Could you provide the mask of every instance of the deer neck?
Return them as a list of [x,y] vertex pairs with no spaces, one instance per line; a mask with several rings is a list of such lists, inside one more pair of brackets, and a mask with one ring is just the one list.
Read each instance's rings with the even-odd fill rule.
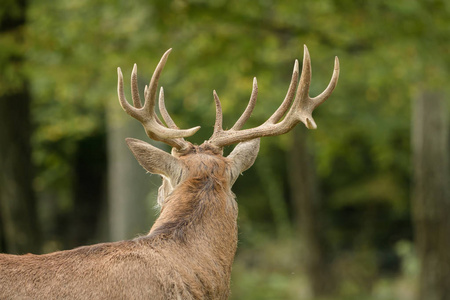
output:
[[179,185],[166,200],[159,217],[152,228],[149,234],[162,242],[176,242],[177,247],[184,252],[193,252],[191,257],[194,264],[194,258],[204,261],[209,259],[215,265],[220,265],[230,271],[237,245],[237,205],[228,183],[222,178],[215,177],[213,173],[203,176],[198,176],[189,179]]

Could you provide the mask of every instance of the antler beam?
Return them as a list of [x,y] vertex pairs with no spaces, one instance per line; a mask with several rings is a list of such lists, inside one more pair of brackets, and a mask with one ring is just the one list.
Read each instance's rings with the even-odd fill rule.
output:
[[[240,130],[249,117],[256,103],[257,87],[256,78],[254,81],[252,95],[248,106],[242,115],[233,127],[229,130],[224,131],[222,128],[222,113],[219,98],[214,91],[214,96],[216,104],[216,124],[213,134],[208,142],[218,147],[221,147],[261,137],[280,135],[289,131],[300,122],[304,123],[308,129],[316,129],[317,126],[312,116],[313,110],[325,101],[331,94],[337,84],[339,73],[339,60],[335,56],[334,70],[329,84],[325,90],[319,95],[313,98],[309,97],[309,91],[311,80],[311,62],[309,52],[305,44],[304,52],[302,72],[299,84],[297,85],[299,74],[298,60],[295,61],[292,77],[288,91],[284,100],[280,106],[270,118],[266,122],[259,126],[251,129]],[[285,115],[285,117],[281,122],[280,119]]]

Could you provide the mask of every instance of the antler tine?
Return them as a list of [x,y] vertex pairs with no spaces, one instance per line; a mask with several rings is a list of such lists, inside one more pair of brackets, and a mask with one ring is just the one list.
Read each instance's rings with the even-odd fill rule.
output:
[[310,99],[309,95],[309,91],[311,80],[311,61],[308,49],[304,44],[304,51],[302,71],[299,84],[297,88],[295,99],[290,110],[288,112],[285,118],[286,122],[302,121],[308,129],[316,129],[317,127],[314,122],[311,115],[315,107]]
[[[310,129],[315,129],[317,126],[312,117],[313,110],[327,99],[331,94],[337,83],[339,74],[339,60],[335,57],[335,64],[333,74],[330,82],[327,88],[318,96],[314,98],[309,98],[309,89],[311,81],[311,62],[309,52],[305,44],[304,49],[302,72],[298,86],[297,82],[299,74],[298,69],[298,61],[295,62],[291,82],[285,98],[281,105],[269,119],[261,125],[255,128],[240,130],[241,118],[245,120],[249,118],[241,116],[237,123],[239,126],[234,125],[232,129],[225,131],[215,132],[209,140],[210,143],[218,147],[224,147],[224,146],[265,136],[281,135],[291,130],[297,123],[302,122]],[[284,119],[280,121],[284,114]]]
[[215,90],[213,91],[213,95],[215,102],[216,112],[216,116],[213,134],[213,136],[220,134],[222,131],[223,133],[223,116],[221,104],[220,100]]
[[339,75],[339,60],[337,56],[336,55],[335,60],[333,74],[328,86],[327,87],[322,93],[315,97],[310,99],[312,100],[316,103],[316,107],[318,106],[327,100],[330,95],[331,97],[331,95],[337,84]]
[[199,130],[200,126],[182,130],[177,127],[166,111],[164,104],[164,96],[162,92],[162,115],[169,128],[165,127],[155,112],[156,92],[158,81],[171,49],[164,54],[154,72],[148,87],[146,86],[144,91],[145,101],[143,108],[138,94],[137,74],[137,66],[134,65],[131,78],[132,92],[134,107],[129,104],[124,94],[123,81],[123,76],[120,68],[118,68],[118,94],[120,103],[122,107],[128,114],[141,122],[144,127],[147,134],[151,139],[163,142],[178,149],[186,147],[189,144],[182,138],[190,136]]
[[258,88],[257,81],[256,77],[254,77],[253,82],[252,91],[249,102],[245,110],[241,116],[231,129],[232,130],[240,130],[248,119],[249,119],[251,115],[256,104],[258,92]]
[[284,100],[280,106],[275,113],[265,122],[268,123],[274,124],[276,123],[283,117],[291,105],[294,98],[296,94],[296,90],[298,82],[299,72],[299,64],[297,59],[296,58],[294,65],[293,71],[290,84],[286,95]]
[[139,108],[138,109],[142,107],[141,99],[140,99],[138,86],[137,73],[137,64],[134,64],[131,77],[131,87],[132,97],[133,103],[135,108]]
[[168,127],[174,129],[179,129],[179,128],[175,123],[169,114],[165,106],[164,93],[163,87],[160,88],[159,101],[159,109],[162,116]]
[[[161,121],[155,112],[156,111],[153,111],[152,116],[159,125],[165,126]],[[148,85],[145,85],[144,92],[144,100],[147,96],[148,90]]]
[[140,115],[135,108],[130,105],[127,100],[124,93],[123,78],[123,76],[120,67],[117,68],[118,76],[118,93],[119,101],[123,110],[127,112],[132,117],[141,121],[141,119]]
[[311,68],[311,60],[309,52],[305,44],[304,47],[304,53],[302,71],[299,84],[298,86],[296,98],[295,97],[294,103],[298,101],[299,104],[303,102],[303,103],[308,101],[309,99],[309,91],[311,80],[312,73]]
[[335,62],[332,77],[328,86],[320,95],[314,98],[309,97],[309,89],[311,81],[311,61],[308,49],[305,44],[304,59],[302,73],[297,91],[296,98],[293,105],[285,119],[294,119],[303,122],[308,129],[316,129],[317,126],[312,116],[312,112],[329,97],[337,84],[339,73],[339,61],[337,57],[335,57]]
[[149,112],[154,111],[155,106],[156,102],[156,95],[159,78],[166,63],[169,55],[172,49],[170,48],[164,53],[153,74],[149,84],[148,87],[145,99],[144,109],[145,109]]

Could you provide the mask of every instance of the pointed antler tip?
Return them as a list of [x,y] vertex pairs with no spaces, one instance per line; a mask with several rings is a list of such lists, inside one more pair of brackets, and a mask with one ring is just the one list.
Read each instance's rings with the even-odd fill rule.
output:
[[183,138],[186,137],[188,137],[193,135],[202,127],[200,126],[195,126],[197,127],[193,127],[188,129],[180,130],[184,132],[183,134]]
[[335,65],[334,69],[337,70],[339,70],[340,66],[338,57],[336,55],[335,57]]
[[197,126],[189,129],[183,130],[186,131],[187,133],[185,137],[191,136],[195,134],[201,127],[202,126]]
[[170,53],[171,53],[172,49],[173,48],[169,48],[163,55],[160,60],[159,65],[158,63],[157,70],[160,65],[161,65],[161,72],[163,67],[164,67]]
[[304,45],[304,62],[306,58],[307,59],[309,60],[310,59],[310,55],[308,49],[306,45]]
[[313,129],[311,130],[317,129],[317,125],[316,124],[312,119],[310,121],[310,118],[306,118],[306,124],[305,124],[308,129]]

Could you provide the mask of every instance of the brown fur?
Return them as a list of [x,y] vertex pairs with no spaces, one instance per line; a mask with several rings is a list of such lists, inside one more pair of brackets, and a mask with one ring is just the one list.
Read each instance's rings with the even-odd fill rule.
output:
[[148,235],[128,241],[100,244],[42,255],[27,254],[23,256],[0,254],[0,299],[188,299],[227,299],[229,294],[229,286],[232,264],[237,244],[237,205],[231,190],[230,181],[232,177],[229,159],[206,147],[193,146],[187,154],[180,155],[179,159],[183,166],[183,175],[178,185],[164,200],[160,215]]

